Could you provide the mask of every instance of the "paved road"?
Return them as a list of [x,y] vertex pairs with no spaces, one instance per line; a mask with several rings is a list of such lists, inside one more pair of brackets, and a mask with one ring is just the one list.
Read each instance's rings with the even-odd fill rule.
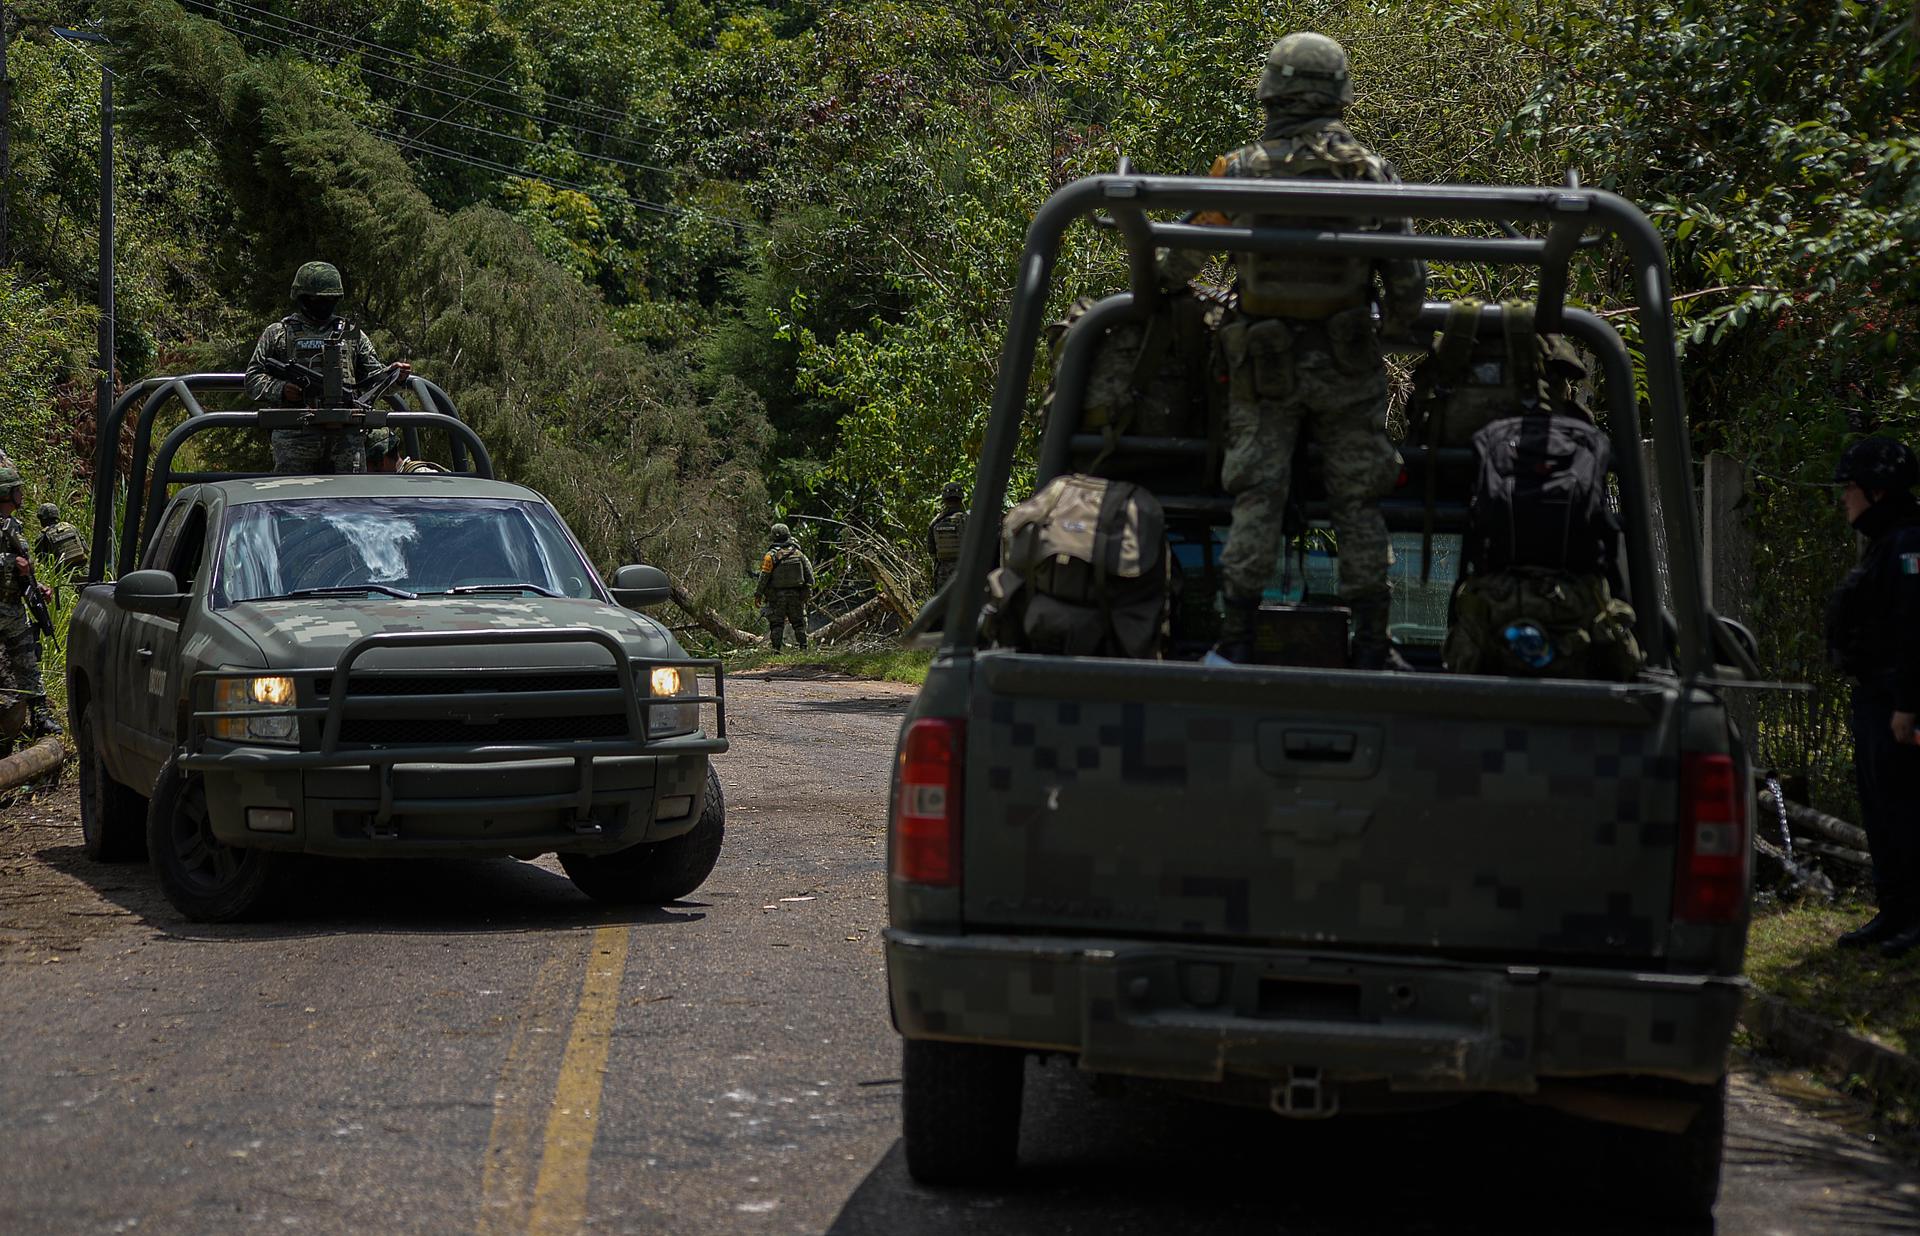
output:
[[[232,928],[193,927],[169,911],[144,866],[95,867],[81,856],[70,790],[12,804],[0,823],[0,1232],[551,1232],[916,1234],[1522,1232],[1649,1231],[1644,1225],[1596,1217],[1607,1194],[1629,1186],[1571,1149],[1563,1127],[1531,1117],[1449,1115],[1405,1126],[1297,1126],[1166,1100],[1096,1096],[1060,1065],[1032,1068],[1019,1187],[1001,1194],[929,1194],[907,1181],[897,1145],[898,1055],[884,1013],[878,931],[884,919],[883,804],[888,755],[907,691],[877,683],[736,680],[730,684],[729,834],[720,869],[689,901],[644,914],[604,912],[575,893],[550,860],[317,866],[283,922]],[[1810,1105],[1751,1075],[1739,1077],[1719,1233],[1910,1233],[1920,1229],[1920,1184],[1871,1145],[1846,1107]]]

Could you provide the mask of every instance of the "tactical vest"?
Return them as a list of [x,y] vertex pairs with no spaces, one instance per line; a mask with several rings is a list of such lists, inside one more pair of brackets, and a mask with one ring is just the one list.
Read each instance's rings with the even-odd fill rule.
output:
[[935,560],[944,563],[952,563],[958,560],[967,514],[964,509],[945,513],[935,520],[931,527]]
[[26,583],[11,560],[14,556],[31,558],[31,550],[18,523],[10,518],[0,519],[0,559],[4,559],[4,569],[0,569],[0,604],[12,605],[18,603],[24,595]]
[[332,318],[325,326],[315,327],[302,314],[294,313],[282,319],[287,360],[308,366],[325,375],[326,344],[333,339],[338,338],[341,389],[346,393],[353,392],[362,376],[357,373],[357,357],[362,333],[352,323],[342,318]]
[[[1234,254],[1241,309],[1253,315],[1321,318],[1367,303],[1373,264],[1369,258],[1295,252]],[[1336,121],[1328,121],[1295,134],[1242,147],[1227,156],[1226,176],[1262,179],[1325,179],[1387,183],[1390,179],[1385,166]],[[1234,225],[1313,229],[1352,228],[1354,222],[1342,219],[1311,219],[1288,216],[1251,216],[1235,215]],[[1368,220],[1359,225],[1370,231],[1379,228],[1379,220]]]
[[60,521],[46,528],[44,535],[61,568],[72,568],[85,565],[88,559],[88,552],[77,529],[70,522]]
[[769,556],[774,560],[768,586],[775,589],[791,589],[804,588],[806,584],[805,562],[800,550],[791,543],[770,549]]

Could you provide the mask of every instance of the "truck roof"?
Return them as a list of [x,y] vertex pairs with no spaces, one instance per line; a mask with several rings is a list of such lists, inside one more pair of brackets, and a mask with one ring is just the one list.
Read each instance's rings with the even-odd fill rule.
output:
[[547,502],[538,492],[521,485],[453,473],[378,473],[350,475],[292,475],[214,482],[206,486],[224,495],[229,504],[320,498],[425,497],[499,499]]

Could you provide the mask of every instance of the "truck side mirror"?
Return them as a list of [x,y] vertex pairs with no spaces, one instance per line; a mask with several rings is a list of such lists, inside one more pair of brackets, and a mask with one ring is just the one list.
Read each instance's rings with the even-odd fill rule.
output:
[[648,565],[629,564],[616,569],[610,587],[614,600],[620,605],[635,609],[670,600],[672,591],[670,580],[664,571]]
[[148,569],[131,572],[114,583],[114,601],[117,606],[128,611],[147,614],[176,621],[185,616],[191,599],[182,589],[176,577],[167,570]]

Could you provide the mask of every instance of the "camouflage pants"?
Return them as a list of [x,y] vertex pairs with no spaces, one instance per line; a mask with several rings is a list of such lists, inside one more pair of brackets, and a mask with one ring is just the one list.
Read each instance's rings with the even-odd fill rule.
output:
[[275,474],[356,474],[365,472],[365,433],[360,430],[318,430],[282,429],[272,431],[271,442]]
[[798,646],[804,648],[806,644],[806,609],[807,593],[805,589],[770,589],[765,600],[763,612],[769,624],[770,637],[773,648],[777,650],[782,647],[784,626],[791,623]]
[[[7,664],[8,686],[17,691],[36,696],[45,692],[40,666],[38,641],[23,603],[17,599],[0,604],[0,647],[4,648]],[[34,705],[36,713],[43,705],[36,700]]]
[[1275,570],[1281,549],[1294,450],[1302,429],[1319,445],[1332,525],[1337,537],[1340,596],[1349,603],[1383,600],[1387,596],[1390,541],[1377,501],[1390,490],[1399,471],[1399,457],[1385,431],[1389,387],[1384,362],[1370,328],[1337,345],[1324,324],[1244,317],[1220,330],[1230,375],[1227,439],[1222,468],[1223,487],[1234,496],[1231,529],[1220,563],[1226,597],[1235,600],[1258,600]]
[[933,588],[936,593],[952,579],[957,569],[957,561],[935,559],[933,574]]

